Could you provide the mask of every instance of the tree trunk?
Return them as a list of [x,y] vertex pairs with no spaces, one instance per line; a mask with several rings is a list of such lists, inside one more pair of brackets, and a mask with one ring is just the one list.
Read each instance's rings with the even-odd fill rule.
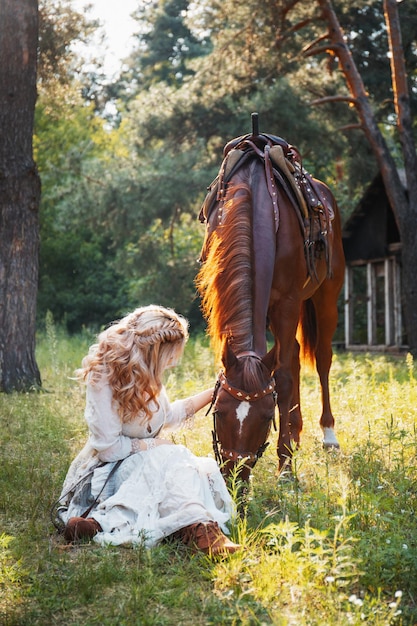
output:
[[403,295],[408,345],[413,354],[417,354],[417,282],[415,269],[417,265],[417,169],[416,150],[413,138],[407,81],[398,15],[397,0],[384,0],[384,8],[391,53],[391,71],[398,131],[401,143],[407,180],[408,194],[404,191],[394,159],[377,124],[366,90],[351,53],[345,42],[343,33],[330,0],[318,0],[323,16],[329,27],[328,39],[331,44],[309,49],[308,54],[314,54],[325,50],[337,57],[352,96],[349,101],[354,104],[361,122],[361,126],[373,150],[383,179],[386,192],[400,232],[402,247],[403,279]]
[[0,0],[0,199],[0,391],[9,392],[15,390],[22,391],[40,387],[41,381],[35,358],[36,302],[37,293],[39,234],[38,213],[40,197],[40,181],[33,158],[32,138],[36,92],[36,81],[38,26],[38,0]]
[[384,0],[384,12],[389,41],[391,70],[395,110],[397,118],[397,127],[402,149],[408,196],[404,214],[400,216],[400,229],[402,245],[403,281],[403,288],[407,334],[410,349],[415,356],[417,352],[417,282],[415,269],[417,265],[417,159],[416,148],[413,137],[412,119],[408,86],[397,0]]

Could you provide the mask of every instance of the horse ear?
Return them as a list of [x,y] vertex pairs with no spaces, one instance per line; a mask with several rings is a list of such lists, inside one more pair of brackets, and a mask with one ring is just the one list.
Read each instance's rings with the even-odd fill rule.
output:
[[230,369],[238,363],[237,358],[230,345],[228,341],[226,341],[223,350],[222,358],[222,362],[226,370]]
[[267,367],[268,371],[272,373],[277,369],[278,365],[278,357],[277,359],[278,353],[277,347],[275,344],[274,346],[262,359],[262,363]]

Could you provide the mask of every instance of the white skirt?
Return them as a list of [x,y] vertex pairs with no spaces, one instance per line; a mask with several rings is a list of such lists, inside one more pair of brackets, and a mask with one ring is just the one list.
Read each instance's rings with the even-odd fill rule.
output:
[[[91,471],[91,483],[90,500],[100,496],[87,516],[95,518],[103,530],[94,537],[94,541],[102,545],[142,544],[151,547],[181,528],[197,522],[216,521],[224,532],[229,533],[226,524],[234,513],[233,503],[223,478],[215,461],[208,457],[197,457],[184,446],[165,444],[127,457],[108,479],[115,462],[100,465]],[[71,498],[60,512],[60,518],[65,523],[71,517],[82,515],[86,508],[86,501],[77,496]]]

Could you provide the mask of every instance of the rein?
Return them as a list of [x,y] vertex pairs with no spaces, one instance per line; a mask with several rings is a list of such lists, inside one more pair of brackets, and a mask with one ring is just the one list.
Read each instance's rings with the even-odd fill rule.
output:
[[[216,402],[219,389],[222,388],[234,398],[243,401],[254,402],[268,395],[272,394],[274,399],[274,404],[277,405],[277,393],[275,390],[275,380],[272,378],[262,390],[248,393],[237,388],[230,384],[223,371],[221,371],[216,382],[210,406],[206,412],[206,416],[209,414]],[[235,462],[244,461],[248,461],[253,469],[256,463],[262,456],[270,442],[263,443],[255,453],[249,452],[239,452],[235,450],[226,450],[222,447],[217,435],[216,418],[217,410],[213,410],[213,419],[212,442],[215,458],[219,466],[223,464],[225,459]],[[271,419],[275,432],[277,429],[274,415]]]

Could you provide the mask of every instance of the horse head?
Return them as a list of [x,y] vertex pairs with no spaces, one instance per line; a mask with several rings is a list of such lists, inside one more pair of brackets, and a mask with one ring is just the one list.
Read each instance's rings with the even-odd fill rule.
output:
[[226,341],[222,358],[224,369],[220,374],[217,382],[213,410],[214,421],[213,440],[215,455],[225,477],[229,477],[236,473],[240,480],[247,482],[252,469],[268,445],[267,441],[272,423],[275,423],[275,410],[276,402],[275,381],[272,375],[275,368],[276,352],[275,347],[262,358],[253,352],[246,352],[236,355]]

